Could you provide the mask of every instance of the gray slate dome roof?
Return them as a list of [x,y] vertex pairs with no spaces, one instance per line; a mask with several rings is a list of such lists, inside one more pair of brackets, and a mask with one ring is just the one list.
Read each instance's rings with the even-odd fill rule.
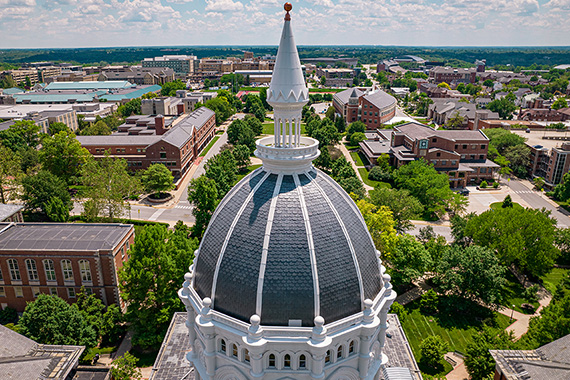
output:
[[260,316],[262,325],[286,326],[291,325],[313,326],[314,317],[321,315],[327,324],[362,311],[364,299],[374,299],[383,286],[379,261],[372,241],[360,212],[350,197],[332,178],[314,168],[307,173],[289,175],[268,173],[262,167],[243,179],[223,199],[212,218],[203,238],[195,264],[194,287],[201,298],[211,297],[213,309],[246,322],[256,313]]

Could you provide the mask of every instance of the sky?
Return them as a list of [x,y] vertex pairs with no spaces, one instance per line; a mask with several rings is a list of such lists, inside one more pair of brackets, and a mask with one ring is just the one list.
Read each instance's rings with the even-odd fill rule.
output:
[[[283,0],[0,0],[0,48],[38,48],[137,46],[219,45],[278,45],[283,19]],[[293,0],[292,23],[297,45],[393,45],[416,46],[570,46],[570,0]]]

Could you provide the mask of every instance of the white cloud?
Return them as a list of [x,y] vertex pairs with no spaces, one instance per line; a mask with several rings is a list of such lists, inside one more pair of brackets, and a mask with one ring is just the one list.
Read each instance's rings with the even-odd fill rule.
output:
[[240,11],[244,8],[243,3],[238,1],[226,0],[205,0],[207,4],[205,10],[208,11],[223,12]]
[[545,6],[545,7],[568,11],[570,10],[570,0],[551,0],[543,6]]

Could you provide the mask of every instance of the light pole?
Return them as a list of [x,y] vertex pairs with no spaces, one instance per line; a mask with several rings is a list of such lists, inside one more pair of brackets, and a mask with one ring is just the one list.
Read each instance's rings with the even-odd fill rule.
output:
[[514,304],[512,305],[511,314],[510,320],[512,323],[514,311],[515,306]]

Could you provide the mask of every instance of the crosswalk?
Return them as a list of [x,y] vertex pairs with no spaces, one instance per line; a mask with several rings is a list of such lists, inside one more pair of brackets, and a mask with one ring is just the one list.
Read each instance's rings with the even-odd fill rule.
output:
[[535,193],[535,191],[531,190],[521,190],[517,191],[514,191],[514,193],[521,194],[528,194]]
[[182,205],[179,204],[174,207],[177,209],[191,209],[194,207],[190,206]]

